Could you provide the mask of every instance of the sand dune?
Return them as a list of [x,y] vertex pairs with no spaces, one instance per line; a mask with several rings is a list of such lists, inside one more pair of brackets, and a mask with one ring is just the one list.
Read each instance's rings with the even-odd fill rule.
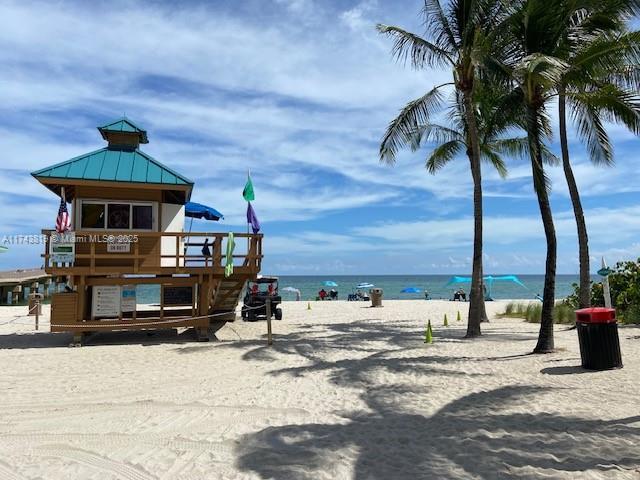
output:
[[[33,318],[22,316],[26,307],[0,307],[0,392],[0,479],[71,478],[94,479],[257,479],[481,479],[507,478],[640,479],[640,328],[621,328],[624,369],[590,373],[581,369],[575,330],[556,326],[558,353],[542,356],[527,355],[535,345],[538,326],[511,319],[497,319],[483,326],[485,334],[480,340],[464,340],[464,322],[454,321],[458,308],[466,318],[465,305],[442,301],[389,301],[380,309],[366,308],[365,303],[315,302],[309,312],[306,302],[284,304],[285,320],[274,323],[275,344],[267,347],[265,322],[229,324],[219,332],[220,342],[196,343],[186,334],[106,333],[94,336],[84,348],[68,348],[70,335],[46,333],[47,308],[42,332],[33,332]],[[422,343],[426,319],[432,319],[436,337],[433,345]],[[490,315],[503,309],[504,302],[488,303]],[[442,327],[442,315],[447,311],[451,327]]]

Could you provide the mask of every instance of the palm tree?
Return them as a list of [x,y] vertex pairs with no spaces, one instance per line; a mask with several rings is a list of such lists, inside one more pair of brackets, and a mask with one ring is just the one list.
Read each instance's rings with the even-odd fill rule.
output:
[[566,63],[554,56],[566,25],[570,19],[570,11],[561,1],[535,0],[520,0],[511,4],[507,24],[512,41],[511,47],[507,49],[508,55],[504,66],[516,88],[513,93],[514,98],[518,98],[523,108],[534,187],[543,224],[547,248],[545,264],[545,275],[540,332],[534,353],[546,353],[554,350],[553,324],[552,314],[555,301],[555,284],[557,253],[557,243],[552,213],[549,201],[548,183],[545,173],[544,143],[551,134],[546,106],[567,67]]
[[475,337],[481,334],[480,324],[485,313],[482,283],[482,201],[481,156],[478,126],[473,98],[477,76],[483,68],[489,49],[493,44],[491,26],[503,4],[498,0],[451,0],[444,9],[439,0],[425,0],[423,13],[427,34],[425,38],[397,27],[379,24],[378,31],[394,39],[393,54],[399,60],[410,60],[413,67],[417,69],[436,66],[451,68],[453,75],[453,81],[435,87],[421,97],[407,104],[389,125],[380,146],[380,158],[383,163],[394,164],[398,149],[411,144],[417,131],[422,126],[429,124],[432,114],[440,109],[444,99],[443,89],[453,85],[460,97],[468,135],[467,147],[474,187],[473,198],[474,222],[474,242],[472,266],[472,277],[467,332],[467,337]]
[[[587,230],[580,196],[570,161],[567,134],[567,105],[579,135],[585,145],[593,164],[613,165],[613,151],[604,124],[605,119],[621,122],[634,133],[640,133],[640,119],[637,93],[638,87],[637,76],[624,74],[635,72],[627,67],[627,63],[632,62],[637,66],[640,48],[640,32],[625,32],[625,22],[633,10],[633,2],[600,0],[593,9],[579,8],[572,17],[557,54],[569,65],[558,86],[559,131],[563,168],[575,216],[578,237],[580,276],[578,299],[581,308],[589,307],[591,302],[590,262]],[[631,89],[624,88],[630,83]]]

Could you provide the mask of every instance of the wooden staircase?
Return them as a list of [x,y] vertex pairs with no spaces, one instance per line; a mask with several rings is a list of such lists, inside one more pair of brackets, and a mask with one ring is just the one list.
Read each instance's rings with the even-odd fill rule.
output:
[[[211,292],[208,314],[216,314],[220,316],[212,317],[212,322],[222,320],[225,322],[235,320],[235,313],[242,293],[248,278],[231,277],[227,278],[215,280]],[[225,313],[228,315],[219,315]]]

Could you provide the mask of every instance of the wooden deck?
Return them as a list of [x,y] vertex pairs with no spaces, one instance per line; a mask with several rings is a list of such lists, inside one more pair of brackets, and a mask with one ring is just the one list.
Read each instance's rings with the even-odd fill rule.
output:
[[[59,264],[54,262],[48,250],[42,255],[46,273],[58,276],[67,276],[75,292],[54,295],[52,306],[51,331],[70,331],[77,335],[94,331],[113,330],[195,327],[202,337],[210,325],[234,317],[240,294],[248,280],[255,279],[261,269],[262,253],[262,235],[234,233],[236,248],[233,255],[234,270],[230,276],[225,276],[227,233],[196,232],[192,233],[134,232],[107,232],[113,239],[134,237],[124,253],[109,251],[103,232],[75,231],[76,248],[74,264]],[[122,314],[116,318],[93,318],[90,306],[93,287],[108,285],[135,285],[158,284],[161,288],[161,299],[158,311],[137,310],[123,318]],[[192,298],[186,309],[165,308],[164,299],[165,288],[190,287]],[[206,239],[208,243],[210,254],[201,253]],[[42,230],[49,240],[54,233],[50,230]],[[172,246],[170,255],[162,252],[167,250],[166,244]]]
[[[146,274],[168,275],[177,274],[206,274],[224,275],[224,267],[223,241],[228,238],[228,233],[191,232],[138,232],[124,231],[116,232],[76,231],[75,235],[76,241],[75,261],[73,266],[55,264],[47,248],[43,255],[45,272],[54,275],[101,275]],[[234,270],[238,269],[239,274],[256,274],[260,271],[262,256],[262,234],[234,233],[236,248],[246,252],[233,254]],[[114,244],[118,238],[129,239],[129,252],[108,252],[109,244]],[[162,254],[163,243],[169,242],[173,248],[170,254]],[[212,255],[206,256],[201,252],[206,238]],[[55,232],[51,230],[42,230],[47,239],[51,239]],[[109,242],[107,238],[113,238],[114,242]]]

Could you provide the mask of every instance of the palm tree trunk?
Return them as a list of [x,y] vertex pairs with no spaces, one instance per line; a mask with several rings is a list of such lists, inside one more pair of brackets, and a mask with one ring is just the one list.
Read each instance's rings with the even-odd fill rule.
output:
[[549,353],[554,351],[553,309],[555,302],[555,283],[557,252],[557,244],[554,224],[544,174],[544,167],[541,152],[541,138],[538,126],[538,109],[530,106],[528,114],[528,131],[534,188],[536,192],[546,238],[547,248],[541,322],[538,341],[533,353]]
[[466,337],[473,338],[481,335],[480,325],[485,314],[484,299],[482,288],[482,269],[483,225],[482,221],[483,211],[480,156],[477,125],[474,111],[471,89],[463,92],[465,112],[471,146],[470,164],[474,187],[473,200],[474,224],[473,258],[472,263],[472,277],[470,295],[470,299]]
[[579,250],[579,260],[580,276],[578,298],[580,308],[587,308],[591,306],[591,292],[590,263],[588,244],[588,235],[582,205],[577,186],[570,162],[567,137],[566,112],[566,99],[563,86],[559,92],[558,103],[559,101],[559,125],[562,162],[570,196],[572,202],[577,229]]
[[[480,323],[490,323],[486,311],[483,277],[484,271],[482,261],[482,213],[483,211],[482,206],[482,191],[481,178],[478,179],[478,190],[480,207],[479,210],[479,215],[475,209],[476,201],[475,196],[476,188],[476,181],[475,176],[472,175],[474,179],[474,253],[476,249],[475,239],[480,237],[480,243],[479,247],[481,260],[479,266],[480,290],[482,294],[480,300],[475,300],[479,304],[480,316]],[[477,237],[475,228],[477,227],[476,223],[479,219],[479,226],[480,236]],[[473,165],[473,160],[471,152],[469,150],[467,154],[471,165]],[[470,302],[471,300],[471,291],[470,293]]]

